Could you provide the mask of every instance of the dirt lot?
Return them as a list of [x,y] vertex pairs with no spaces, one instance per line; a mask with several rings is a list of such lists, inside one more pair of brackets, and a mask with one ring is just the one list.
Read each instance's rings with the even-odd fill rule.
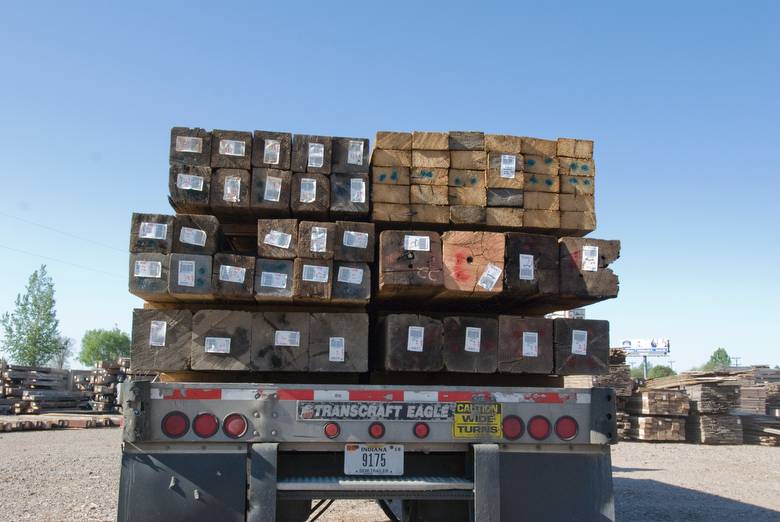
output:
[[[622,443],[613,448],[613,459],[617,513],[619,521],[780,521],[780,449],[751,446],[713,447],[682,444],[656,444]],[[63,521],[115,519],[119,464],[120,429],[102,429],[7,433],[0,433],[0,512],[5,520]],[[384,515],[370,502],[336,502],[323,521],[384,521]]]

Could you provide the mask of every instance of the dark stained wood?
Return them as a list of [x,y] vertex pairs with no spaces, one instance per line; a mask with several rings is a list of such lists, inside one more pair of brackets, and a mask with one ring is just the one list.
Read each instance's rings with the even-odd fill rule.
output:
[[335,261],[333,267],[333,286],[331,298],[331,302],[336,304],[353,305],[365,305],[369,303],[371,295],[371,272],[368,263],[358,263]]
[[255,268],[255,281],[254,286],[255,300],[258,302],[291,302],[293,295],[292,284],[293,286],[293,260],[257,258]]
[[292,150],[292,133],[255,130],[253,137],[251,164],[254,167],[284,170],[290,170]]
[[[131,351],[131,367],[134,373],[141,373],[161,371],[176,371],[188,369],[189,365],[192,329],[192,313],[188,310],[157,310],[135,309],[133,315]],[[152,331],[152,322],[156,323]]]
[[179,163],[171,163],[169,170],[169,194],[171,205],[179,212],[204,213],[209,211],[209,203],[212,172],[212,168],[205,166],[192,166]]
[[[297,217],[306,217],[314,219],[327,219],[330,205],[330,182],[327,176],[315,173],[296,173],[293,174],[290,206],[293,215]],[[305,180],[305,189],[302,194],[302,184]],[[311,187],[315,188],[312,194]]]
[[[240,311],[220,310],[202,310],[193,314],[192,322],[191,363],[191,369],[196,370],[249,371],[250,367],[250,355],[252,324],[252,313]],[[225,353],[214,353],[206,352],[208,338],[229,339],[229,351]],[[216,345],[221,348],[222,342],[217,340]],[[215,345],[211,342],[209,348]]]
[[463,150],[474,151],[480,151],[485,150],[485,136],[483,132],[469,131],[449,131],[449,149],[463,151]]
[[[619,258],[620,250],[620,242],[616,240],[605,240],[585,238],[561,238],[559,246],[560,272],[560,293],[565,296],[606,299],[616,297],[618,293],[618,278],[608,266]],[[587,263],[587,256],[582,256],[584,250],[589,251],[591,247],[598,247],[598,254],[595,271],[583,270],[583,257]]]
[[[531,234],[519,232],[510,232],[505,234],[506,238],[505,270],[504,279],[504,294],[509,297],[527,299],[542,296],[552,296],[559,293],[559,281],[560,271],[559,267],[558,242],[554,237],[540,234]],[[523,270],[521,274],[521,256],[523,256]],[[532,264],[530,259],[525,256],[532,256]]]
[[332,164],[331,169],[332,173],[367,173],[369,169],[369,140],[366,138],[356,138],[332,137]]
[[219,215],[228,214],[248,214],[250,205],[251,176],[249,170],[226,168],[216,168],[212,174],[210,201],[210,207],[213,213]]
[[[553,370],[553,320],[543,318],[526,318],[515,316],[499,315],[498,368],[499,373],[519,373],[550,374]],[[537,342],[534,351],[534,338]]]
[[368,372],[368,354],[369,318],[367,313],[311,313],[309,328],[309,370],[313,372]]
[[294,301],[307,302],[318,302],[329,301],[331,297],[333,284],[333,260],[296,258],[294,262],[293,296]]
[[[221,168],[243,169],[247,170],[251,168],[252,142],[252,136],[251,132],[219,130],[212,130],[212,143],[211,166]],[[241,145],[243,142],[243,151]]]
[[[380,233],[379,264],[379,297],[419,297],[432,296],[440,292],[443,288],[442,253],[439,233],[426,231],[406,231],[388,230]],[[429,250],[421,250],[424,240],[416,240],[421,237],[427,237]]]
[[369,189],[368,174],[363,173],[337,174],[335,173],[330,175],[330,213],[332,217],[340,217],[350,219],[354,219],[367,217],[369,212]]
[[375,256],[375,225],[371,223],[344,221],[336,221],[336,229],[334,259],[340,261],[360,262],[373,263]]
[[303,312],[260,312],[253,314],[252,322],[252,336],[251,365],[254,370],[263,371],[309,371],[309,328],[310,314]]
[[451,223],[461,225],[482,225],[486,223],[487,212],[485,207],[464,205],[450,205],[450,219]]
[[208,255],[184,254],[170,254],[170,266],[168,282],[168,289],[171,296],[179,300],[188,300],[201,301],[213,299],[212,276],[212,256]]
[[[332,161],[332,138],[327,136],[322,136],[295,134],[293,139],[291,169],[297,173],[318,173],[327,175],[331,173]],[[312,155],[310,159],[310,152],[315,148],[310,145],[322,145],[323,155],[320,166],[315,166],[320,164],[318,156]]]
[[[558,375],[588,375],[607,374],[609,370],[609,322],[602,320],[572,319],[559,319],[554,319],[554,354],[555,368],[554,373]],[[573,331],[587,332],[587,341],[584,354],[572,353]]]
[[201,128],[172,127],[171,131],[170,152],[169,158],[171,162],[195,166],[210,166],[212,138],[211,133]]
[[[458,372],[483,373],[495,373],[497,369],[498,343],[498,321],[494,318],[451,316],[443,319],[443,351],[444,364],[447,371]],[[478,332],[478,336],[467,336],[467,328],[469,332]]]
[[266,168],[252,168],[250,206],[254,214],[260,216],[288,216],[290,212],[290,204],[292,175],[291,171]]
[[293,259],[297,256],[298,233],[298,221],[295,219],[258,219],[257,224],[258,229],[257,236],[257,255],[264,258],[283,259]]
[[157,253],[166,254],[171,251],[174,228],[174,217],[169,215],[133,213],[131,221],[130,244],[130,253]]
[[[443,369],[442,345],[443,341],[443,327],[441,321],[427,316],[414,314],[391,314],[379,319],[377,330],[378,343],[381,349],[381,367],[387,371],[437,372]],[[419,344],[419,337],[414,334],[410,335],[409,327],[423,328],[422,348]]]
[[336,223],[309,221],[300,221],[298,228],[298,234],[297,257],[316,259],[333,259],[337,237],[337,227]]
[[216,253],[213,258],[213,265],[212,286],[215,295],[218,299],[237,300],[254,300],[253,286],[254,280],[255,258],[251,256],[245,256],[222,253]]
[[219,221],[215,216],[194,214],[176,214],[174,221],[174,230],[172,240],[172,253],[211,255],[216,252],[219,243],[220,225]]
[[523,207],[523,190],[519,189],[495,188],[487,188],[487,205],[491,207]]
[[168,291],[168,278],[170,258],[170,254],[150,253],[130,254],[129,269],[129,289],[130,293],[148,301],[169,301],[173,300]]

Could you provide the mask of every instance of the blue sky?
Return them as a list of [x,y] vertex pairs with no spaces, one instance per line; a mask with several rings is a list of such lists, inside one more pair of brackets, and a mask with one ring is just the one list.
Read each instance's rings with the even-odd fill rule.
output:
[[[776,333],[768,327],[777,321],[779,304],[777,223],[778,143],[780,139],[780,5],[774,2],[557,2],[553,3],[365,2],[231,3],[219,11],[214,2],[95,2],[5,3],[0,18],[0,227],[0,312],[9,310],[31,271],[44,261],[55,279],[62,332],[79,340],[86,328],[130,327],[131,309],[141,303],[125,290],[130,212],[170,212],[166,199],[169,128],[175,125],[244,130],[260,129],[373,137],[376,130],[476,130],[543,137],[582,137],[596,140],[598,229],[594,237],[623,240],[622,257],[614,267],[621,280],[620,298],[588,308],[589,317],[612,320],[612,339],[670,336],[675,369],[703,363],[716,346],[724,346],[743,363],[780,363]],[[28,222],[68,232],[81,240]]]

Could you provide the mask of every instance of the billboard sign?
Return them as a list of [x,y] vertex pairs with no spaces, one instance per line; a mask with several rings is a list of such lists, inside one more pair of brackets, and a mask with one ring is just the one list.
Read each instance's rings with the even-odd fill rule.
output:
[[621,348],[625,351],[628,356],[665,356],[669,354],[670,350],[670,340],[667,338],[653,338],[651,339],[629,339],[621,341]]

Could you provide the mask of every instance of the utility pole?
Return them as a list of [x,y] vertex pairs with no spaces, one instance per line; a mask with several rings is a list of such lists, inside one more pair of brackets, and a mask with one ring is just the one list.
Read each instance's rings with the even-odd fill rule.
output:
[[735,367],[739,367],[740,365],[739,363],[741,359],[741,357],[736,356],[731,358],[734,360],[734,365]]
[[643,357],[643,371],[644,379],[647,380],[648,376],[648,364],[647,357],[645,354]]
[[670,369],[674,370],[673,369],[673,365],[675,361],[671,360],[668,361]]

